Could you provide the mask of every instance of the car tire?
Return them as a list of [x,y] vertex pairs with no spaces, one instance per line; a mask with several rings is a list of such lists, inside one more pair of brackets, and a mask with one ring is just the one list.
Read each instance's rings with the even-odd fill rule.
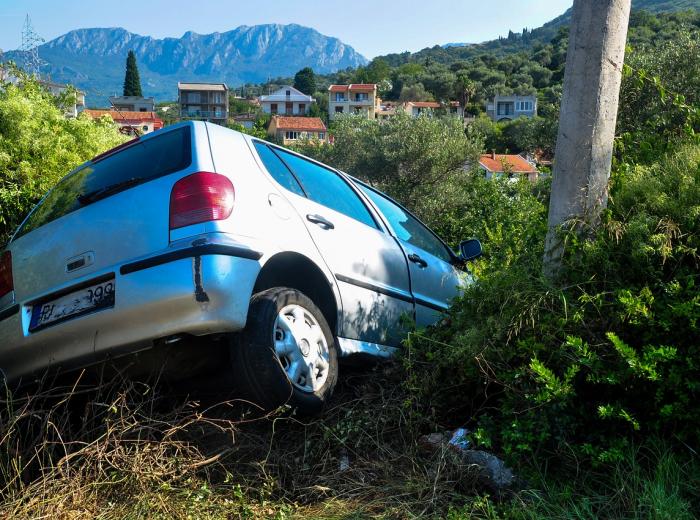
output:
[[319,413],[331,397],[338,378],[338,347],[335,338],[322,313],[308,297],[296,289],[282,287],[269,289],[258,293],[251,298],[246,327],[242,332],[234,335],[231,347],[232,368],[239,388],[251,402],[269,411],[287,403],[303,414],[310,415]]

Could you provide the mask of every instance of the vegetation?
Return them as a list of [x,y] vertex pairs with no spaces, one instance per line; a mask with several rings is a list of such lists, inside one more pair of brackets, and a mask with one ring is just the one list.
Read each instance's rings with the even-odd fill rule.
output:
[[[485,148],[553,149],[552,121],[556,120],[560,67],[552,68],[548,85],[539,89],[542,118],[496,125],[479,118],[465,131],[455,119],[400,116],[382,123],[347,117],[333,123],[334,146],[301,143],[298,148],[390,193],[453,244],[473,235],[483,240],[485,256],[471,266],[476,278],[439,325],[410,334],[402,357],[361,376],[347,368],[334,403],[321,419],[305,420],[284,409],[263,418],[235,402],[215,403],[176,395],[184,389],[115,379],[97,386],[52,383],[27,395],[8,396],[0,413],[0,515],[11,517],[198,518],[513,518],[650,518],[687,519],[699,517],[700,347],[700,156],[698,16],[685,13],[652,17],[636,14],[624,76],[609,205],[599,230],[567,235],[564,269],[553,283],[540,276],[549,187],[547,179],[535,183],[486,180],[473,169],[476,156]],[[27,78],[20,88],[8,85],[0,93],[0,210],[6,230],[20,220],[33,200],[66,170],[121,138],[110,124],[60,118],[56,100]],[[517,487],[499,495],[477,483],[473,468],[462,464],[451,449],[423,450],[422,435],[467,426],[471,444],[505,458],[519,476]],[[421,79],[402,84],[401,89],[419,85],[441,100],[426,71],[439,72],[443,62],[409,58],[376,60],[357,74],[362,81],[389,80],[393,92],[398,74]],[[510,52],[540,38],[536,29],[504,40],[490,58],[477,57],[454,73],[463,100],[478,98],[470,71],[524,58]],[[550,42],[538,50],[556,57],[558,45]],[[468,52],[435,49],[437,58]],[[502,74],[511,82],[521,67]]]
[[125,77],[123,87],[123,96],[143,96],[142,91],[139,72],[134,52],[130,50],[127,57]]
[[305,67],[295,74],[293,87],[305,94],[309,95],[313,94],[316,90],[316,83],[314,71],[309,67]]
[[66,118],[61,107],[74,93],[69,92],[62,98],[55,97],[46,91],[34,80],[17,70],[12,70],[20,79],[19,86],[7,83],[0,86],[0,243],[4,243],[33,206],[58,180],[75,167],[98,154],[126,140],[109,118],[99,121],[93,121],[86,115],[73,120]]

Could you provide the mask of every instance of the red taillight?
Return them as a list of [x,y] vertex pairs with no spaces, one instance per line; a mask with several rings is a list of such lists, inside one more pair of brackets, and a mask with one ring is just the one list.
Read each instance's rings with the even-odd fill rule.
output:
[[12,261],[11,255],[10,251],[5,251],[0,256],[0,298],[13,290]]
[[170,199],[170,229],[175,229],[190,225],[208,221],[228,219],[232,211],[234,200],[234,187],[228,178],[219,174],[207,172],[199,172],[180,179],[173,187]]

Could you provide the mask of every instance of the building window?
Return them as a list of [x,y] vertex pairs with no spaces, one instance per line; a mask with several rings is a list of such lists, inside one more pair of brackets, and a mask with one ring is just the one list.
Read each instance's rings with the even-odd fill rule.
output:
[[292,115],[293,113],[293,103],[289,102],[285,103],[285,113],[288,115]]
[[318,132],[318,139],[320,140],[324,140],[325,138],[325,133],[323,132]]
[[498,102],[497,107],[497,115],[513,115],[514,105],[512,102]]
[[192,92],[188,94],[186,98],[189,103],[201,103],[200,98],[201,100],[200,93],[198,92]]
[[304,103],[300,103],[298,106],[298,109],[299,113],[304,114],[305,112],[306,106]]
[[355,98],[356,101],[367,101],[368,99],[368,93],[356,93]]
[[345,107],[340,106],[336,106],[335,109],[335,113],[343,113],[344,110],[342,109]]
[[142,126],[142,131],[147,132],[148,132],[149,128],[147,125],[143,125],[145,126]]
[[516,102],[516,110],[521,111],[532,111],[533,109],[533,102],[531,101],[518,101],[520,102]]
[[270,110],[272,114],[277,114],[278,112],[278,106],[276,103],[272,103],[270,106]]
[[299,132],[295,131],[286,131],[285,134],[285,139],[290,140],[297,140],[299,137]]
[[219,104],[223,102],[222,99],[222,94],[219,92],[215,92],[214,94],[213,92],[212,103],[214,103]]
[[291,91],[290,90],[286,90],[286,96],[290,96],[291,95]]
[[140,112],[147,112],[147,109],[142,107],[142,108],[139,109]]
[[335,96],[335,101],[338,102],[343,102],[346,100],[345,97],[344,93],[336,93]]

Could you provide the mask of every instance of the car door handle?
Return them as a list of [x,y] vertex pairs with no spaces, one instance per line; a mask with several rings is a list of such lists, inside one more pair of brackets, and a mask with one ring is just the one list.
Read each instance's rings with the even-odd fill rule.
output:
[[416,263],[417,264],[422,268],[426,268],[428,265],[426,261],[422,259],[419,255],[413,253],[408,255],[408,259],[412,262]]
[[323,227],[326,229],[334,229],[334,224],[323,217],[317,214],[307,214],[306,217],[308,221]]

